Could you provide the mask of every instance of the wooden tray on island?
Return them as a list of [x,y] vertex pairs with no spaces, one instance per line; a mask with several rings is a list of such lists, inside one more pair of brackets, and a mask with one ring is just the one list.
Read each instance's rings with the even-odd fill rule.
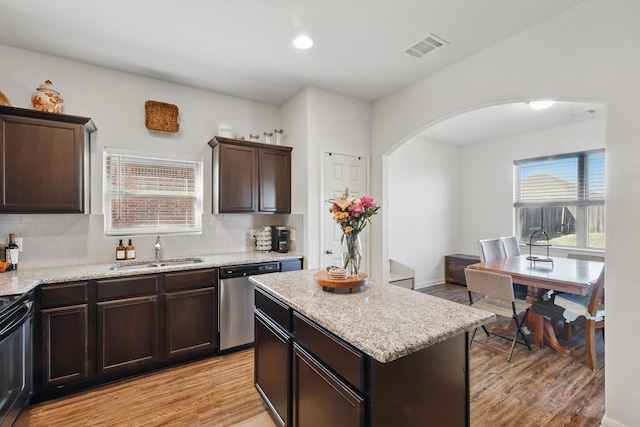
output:
[[329,276],[327,270],[314,273],[314,282],[322,287],[323,291],[327,291],[331,288],[338,289],[349,289],[350,293],[354,293],[358,288],[367,284],[368,280],[368,275],[364,273],[359,273],[358,276],[342,279],[331,279]]

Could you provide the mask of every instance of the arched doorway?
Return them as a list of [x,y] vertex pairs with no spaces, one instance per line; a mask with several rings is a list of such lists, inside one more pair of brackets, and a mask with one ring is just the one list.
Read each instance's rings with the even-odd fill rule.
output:
[[606,106],[602,101],[558,101],[553,107],[542,111],[534,111],[523,101],[495,104],[452,115],[418,129],[388,156],[388,227],[389,257],[413,268],[416,272],[415,283],[419,287],[442,282],[444,275],[444,256],[453,253],[477,254],[477,241],[482,238],[497,237],[513,234],[513,160],[605,147]]

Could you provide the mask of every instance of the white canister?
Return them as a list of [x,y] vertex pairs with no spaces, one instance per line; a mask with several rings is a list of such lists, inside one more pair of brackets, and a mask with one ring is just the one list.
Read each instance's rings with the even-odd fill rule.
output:
[[218,136],[226,137],[229,138],[233,138],[233,126],[227,123],[220,123],[218,126]]
[[283,145],[284,141],[283,133],[283,129],[274,129],[273,134],[274,132],[275,138],[275,144],[278,145]]

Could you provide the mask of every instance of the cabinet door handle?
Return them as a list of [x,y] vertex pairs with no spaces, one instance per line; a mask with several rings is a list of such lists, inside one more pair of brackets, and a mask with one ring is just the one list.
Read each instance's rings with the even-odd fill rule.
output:
[[327,250],[325,250],[325,254],[329,254],[329,255],[333,254],[333,251],[329,249]]

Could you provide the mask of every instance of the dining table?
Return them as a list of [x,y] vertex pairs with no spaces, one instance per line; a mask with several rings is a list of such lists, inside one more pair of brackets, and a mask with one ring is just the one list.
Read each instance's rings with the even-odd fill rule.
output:
[[[514,284],[515,283],[527,286],[527,292],[526,301],[534,306],[538,302],[543,301],[543,295],[550,290],[557,292],[565,292],[584,296],[589,294],[595,283],[600,279],[604,266],[604,262],[558,257],[552,257],[541,261],[533,259],[526,254],[469,265],[467,268],[477,269],[510,275]],[[571,351],[559,343],[553,326],[549,320],[536,313],[534,308],[529,312],[528,328],[534,331],[535,345],[541,348],[546,340],[550,347],[564,355],[569,355]]]

